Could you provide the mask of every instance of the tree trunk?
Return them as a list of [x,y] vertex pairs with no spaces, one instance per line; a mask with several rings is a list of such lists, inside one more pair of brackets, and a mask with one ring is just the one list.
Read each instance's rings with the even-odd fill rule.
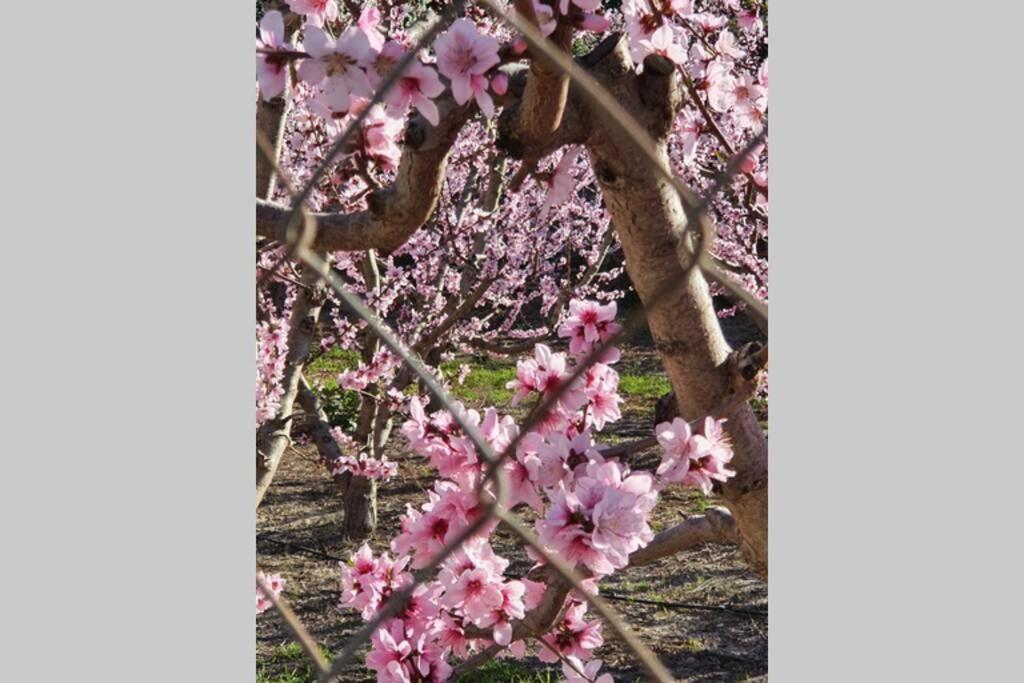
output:
[[[376,481],[352,475],[344,499],[344,518],[341,530],[346,537],[358,540],[368,537],[376,528],[377,518]],[[373,384],[367,388],[361,402],[355,437],[365,452],[371,457],[377,457],[378,450],[375,444],[377,415],[382,408],[378,401],[379,387]],[[368,292],[379,295],[381,282],[375,250],[367,250],[362,263],[362,270]],[[369,365],[380,348],[380,339],[367,327],[361,361]]]
[[[586,144],[608,209],[623,248],[627,272],[644,306],[650,331],[676,395],[682,417],[691,420],[719,409],[729,401],[733,384],[725,362],[731,350],[723,336],[704,277],[696,268],[686,274],[676,247],[687,222],[678,196],[672,187],[655,173],[632,144],[602,125],[594,125]],[[738,474],[723,486],[723,495],[737,523],[742,552],[753,569],[767,579],[767,439],[747,401],[729,407],[721,416],[727,419],[725,427],[736,453],[732,465]],[[639,122],[647,127],[658,144],[658,152],[667,163],[666,138],[679,103],[675,71],[646,68],[641,76],[636,76],[623,40],[594,67],[595,75]],[[648,305],[655,293],[674,282],[681,286],[657,306]]]
[[357,476],[352,476],[344,500],[344,510],[343,533],[346,537],[353,539],[365,539],[376,529],[377,520],[376,480]]

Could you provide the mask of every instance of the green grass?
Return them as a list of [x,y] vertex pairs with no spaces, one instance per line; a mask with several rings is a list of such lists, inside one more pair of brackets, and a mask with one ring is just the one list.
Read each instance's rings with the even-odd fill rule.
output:
[[474,367],[461,385],[456,382],[452,382],[452,393],[459,399],[466,402],[502,405],[510,402],[514,392],[505,388],[507,383],[515,378],[515,367],[498,368]]
[[[471,371],[462,385],[452,382],[452,393],[460,400],[471,403],[505,405],[512,400],[513,392],[505,388],[507,383],[515,378],[516,370],[514,362],[475,358],[470,361]],[[671,385],[664,375],[637,375],[625,374],[620,376],[619,390],[625,398],[659,398],[671,390]],[[460,363],[456,361],[442,363],[441,370],[450,378],[456,377]]]
[[[280,645],[271,656],[268,664],[274,664],[279,671],[275,673],[268,672],[267,665],[261,666],[257,672],[256,683],[314,683],[317,679],[315,667],[307,657],[301,646],[296,641]],[[331,653],[321,645],[321,652],[327,659],[331,659]]]
[[498,659],[492,659],[479,668],[460,677],[456,683],[555,683],[562,678],[558,670],[549,668],[541,671],[532,670],[523,664],[514,660]]
[[651,398],[656,399],[671,391],[671,386],[666,376],[650,374],[646,375],[620,375],[619,392],[626,397],[645,398]]
[[337,348],[332,348],[331,350],[316,359],[309,367],[310,371],[315,374],[340,373],[345,370],[357,367],[361,359],[360,354],[356,351]]
[[[451,393],[459,400],[472,405],[485,405],[508,406],[514,393],[505,386],[516,377],[516,364],[514,359],[495,359],[487,357],[473,357],[447,361],[441,364],[440,370],[451,382]],[[333,349],[310,364],[310,374],[318,378],[326,391],[336,391],[337,384],[335,375],[358,365],[360,357],[356,351]],[[620,378],[619,390],[625,399],[658,399],[672,389],[664,374],[622,374]],[[461,363],[468,363],[472,369],[462,385],[455,382]]]

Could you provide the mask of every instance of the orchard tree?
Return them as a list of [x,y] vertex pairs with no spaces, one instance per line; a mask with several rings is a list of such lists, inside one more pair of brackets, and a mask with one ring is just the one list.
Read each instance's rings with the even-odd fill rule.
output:
[[[767,354],[759,347],[732,350],[724,339],[711,295],[723,294],[757,308],[767,300],[767,8],[759,2],[679,0],[517,0],[511,3],[336,3],[332,0],[292,0],[277,7],[265,2],[257,42],[257,230],[259,241],[257,432],[257,505],[263,497],[290,439],[297,406],[313,418],[313,439],[345,495],[347,533],[359,537],[375,526],[375,482],[394,472],[383,452],[397,417],[413,452],[428,459],[440,476],[426,505],[407,514],[389,557],[363,548],[345,574],[349,587],[342,601],[370,618],[389,594],[412,579],[407,569],[426,565],[480,506],[481,462],[460,424],[476,425],[497,454],[514,444],[504,467],[513,491],[506,507],[531,506],[542,515],[536,529],[542,543],[597,578],[700,542],[736,540],[754,572],[767,575],[767,440],[748,402]],[[369,665],[385,680],[442,680],[474,652],[521,654],[524,636],[550,640],[542,650],[562,662],[569,680],[600,680],[590,652],[601,639],[582,617],[586,601],[540,559],[533,578],[506,579],[507,560],[494,555],[486,526],[444,563],[435,582],[418,586],[413,606],[378,629]],[[459,351],[535,355],[518,365],[516,398],[559,396],[551,411],[525,431],[495,411],[431,410],[427,398],[409,398],[417,378],[309,267],[292,264],[292,246],[304,227],[313,227],[311,247],[444,382],[439,363]],[[612,340],[618,270],[608,259],[623,263],[673,388],[676,407],[652,436],[664,449],[657,476],[631,470],[617,459],[626,451],[596,445],[592,437],[617,417],[619,399],[612,346],[583,372],[594,345]],[[336,348],[359,351],[360,364],[338,378],[340,386],[359,395],[357,419],[345,430],[331,424],[304,372],[312,356]],[[728,506],[653,537],[645,522],[662,486],[679,484],[719,490]],[[509,25],[503,12],[530,26],[609,94],[654,143],[645,150],[539,46]],[[699,230],[694,196],[708,196],[706,221]],[[545,345],[558,336],[568,338],[570,359]],[[672,170],[691,194],[652,167],[652,161]],[[693,267],[702,248],[712,255],[703,267]],[[299,199],[305,208],[291,220],[290,204]],[[574,363],[583,375],[569,379]]]

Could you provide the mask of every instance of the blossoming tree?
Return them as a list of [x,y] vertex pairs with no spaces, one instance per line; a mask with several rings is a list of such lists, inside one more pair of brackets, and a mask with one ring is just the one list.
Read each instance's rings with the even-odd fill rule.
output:
[[[622,0],[568,0],[430,4],[442,16],[420,16],[427,5],[290,0],[262,15],[257,42],[257,231],[260,243],[257,503],[265,493],[290,437],[296,405],[315,418],[314,440],[343,488],[350,531],[358,535],[373,527],[373,483],[394,470],[382,454],[396,414],[414,453],[428,459],[439,475],[426,504],[407,513],[389,556],[363,548],[343,572],[343,603],[371,619],[386,599],[483,512],[478,490],[491,491],[480,457],[457,423],[476,424],[496,453],[509,452],[501,467],[510,488],[505,506],[534,508],[539,542],[590,575],[587,590],[597,591],[599,578],[706,540],[736,540],[754,571],[767,573],[767,440],[746,400],[765,361],[763,349],[729,349],[712,305],[712,294],[745,291],[748,302],[767,299],[767,79],[765,6],[749,0]],[[383,681],[445,680],[489,652],[522,656],[529,638],[574,681],[607,681],[591,651],[601,643],[600,624],[585,621],[586,600],[541,560],[529,577],[505,577],[508,562],[488,544],[493,525],[486,525],[443,562],[435,579],[419,585],[402,613],[380,624],[367,663]],[[455,350],[534,354],[520,362],[513,387],[517,400],[557,395],[555,405],[526,431],[495,410],[430,411],[424,399],[407,397],[415,378],[358,318],[349,315],[310,268],[298,270],[287,262],[297,223],[287,205],[299,195],[315,228],[311,245],[411,348],[433,365]],[[614,346],[586,357],[615,331],[614,270],[604,263],[609,252],[619,253],[673,387],[677,410],[651,436],[664,450],[657,473],[631,471],[615,448],[598,446],[594,437],[619,415]],[[338,380],[363,398],[353,433],[331,429],[303,372],[317,345],[359,349],[363,362]],[[654,143],[640,150],[579,85],[499,15],[506,12],[532,28],[607,91]],[[654,537],[646,523],[659,489],[670,484],[717,488],[729,504]],[[714,233],[697,244],[712,253],[712,269],[692,267],[692,211],[669,179],[651,169],[652,160],[669,166],[696,194],[705,195]],[[570,357],[546,345],[556,335],[568,340]],[[586,371],[573,382],[570,370],[578,365]]]

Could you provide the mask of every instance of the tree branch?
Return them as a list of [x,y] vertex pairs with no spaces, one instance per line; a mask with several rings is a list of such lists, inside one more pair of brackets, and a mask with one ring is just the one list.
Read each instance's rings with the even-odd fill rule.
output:
[[288,338],[288,348],[282,382],[283,391],[277,416],[258,429],[257,440],[256,469],[257,478],[256,506],[259,506],[275,474],[284,451],[291,441],[290,435],[294,408],[304,366],[309,356],[316,325],[322,305],[326,299],[325,285],[311,268],[306,268],[303,277],[303,283],[307,286],[300,290],[292,309]]
[[[517,135],[526,140],[543,140],[550,136],[559,126],[565,109],[569,87],[569,76],[543,54],[535,54],[531,51],[530,73],[517,117]],[[574,28],[568,17],[561,16],[549,39],[560,49],[567,52],[572,40]],[[525,18],[535,29],[539,26],[533,5],[533,0],[514,0],[515,11]]]
[[329,420],[320,403],[315,393],[309,385],[305,377],[300,377],[298,400],[304,412],[312,418],[309,430],[321,458],[328,469],[341,494],[346,496],[352,476],[350,472],[345,472],[341,474],[333,474],[333,463],[338,461],[343,455],[337,442],[332,435]]
[[728,509],[721,507],[709,507],[704,514],[690,517],[683,522],[671,528],[658,533],[650,543],[630,555],[629,567],[641,566],[704,543],[726,543],[735,544],[738,539],[736,524]]
[[[319,227],[312,249],[320,251],[395,250],[429,219],[437,205],[451,149],[459,132],[470,116],[471,107],[457,105],[447,93],[436,101],[441,117],[438,127],[433,127],[420,115],[414,116],[406,130],[403,151],[396,179],[391,186],[368,194],[366,210],[350,213],[327,213],[311,214]],[[276,234],[281,222],[288,212],[288,207],[270,201],[256,200],[257,235],[285,243],[285,236]]]

